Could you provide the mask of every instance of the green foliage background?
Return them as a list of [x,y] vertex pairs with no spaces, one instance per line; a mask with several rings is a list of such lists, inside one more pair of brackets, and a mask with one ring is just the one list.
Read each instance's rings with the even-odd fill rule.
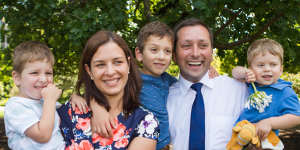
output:
[[[219,72],[224,73],[229,73],[233,66],[239,65],[246,66],[246,49],[253,40],[265,37],[271,38],[281,43],[285,49],[284,66],[285,71],[292,73],[297,73],[300,69],[300,28],[299,24],[300,20],[300,0],[283,0],[279,1],[271,0],[258,1],[244,0],[234,0],[230,1],[226,0],[115,0],[111,1],[103,0],[0,0],[0,19],[2,19],[0,29],[0,39],[3,43],[6,36],[9,45],[5,48],[1,45],[0,54],[0,102],[3,103],[11,95],[16,92],[11,79],[11,55],[14,47],[20,43],[27,40],[38,40],[47,43],[52,49],[56,59],[55,69],[55,80],[64,91],[63,96],[63,101],[67,99],[73,88],[76,81],[80,56],[87,38],[100,29],[105,29],[114,31],[121,35],[128,43],[132,51],[135,47],[136,37],[138,32],[141,27],[150,21],[159,20],[167,24],[172,27],[181,20],[192,17],[200,18],[212,28],[214,35],[214,45],[218,61],[215,63]],[[284,76],[296,82],[295,86],[299,88],[299,74],[291,75],[288,74]],[[178,68],[174,64],[169,67],[169,72],[174,75],[178,75]],[[3,25],[6,24],[7,28]]]

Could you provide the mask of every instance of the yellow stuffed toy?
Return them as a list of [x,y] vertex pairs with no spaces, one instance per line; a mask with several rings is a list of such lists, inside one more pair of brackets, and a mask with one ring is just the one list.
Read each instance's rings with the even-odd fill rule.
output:
[[269,134],[265,140],[260,143],[260,141],[257,135],[256,134],[256,130],[255,125],[246,120],[245,120],[238,122],[234,128],[232,130],[232,137],[226,147],[227,150],[242,150],[244,146],[251,142],[251,143],[257,147],[260,147],[264,149],[268,148],[269,149],[278,150],[282,150],[283,149],[283,145],[281,141],[276,134],[272,131]]

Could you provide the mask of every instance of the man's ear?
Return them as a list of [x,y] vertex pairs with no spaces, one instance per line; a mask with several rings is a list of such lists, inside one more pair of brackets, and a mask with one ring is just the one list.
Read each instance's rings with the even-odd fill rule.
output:
[[138,47],[135,48],[135,54],[136,58],[140,63],[143,59],[143,55],[141,51],[140,51]]
[[93,80],[93,77],[89,67],[86,63],[85,66],[84,64],[85,68],[86,71],[89,75],[92,80]]
[[21,74],[15,71],[12,71],[12,76],[14,83],[17,87],[20,85],[21,81]]

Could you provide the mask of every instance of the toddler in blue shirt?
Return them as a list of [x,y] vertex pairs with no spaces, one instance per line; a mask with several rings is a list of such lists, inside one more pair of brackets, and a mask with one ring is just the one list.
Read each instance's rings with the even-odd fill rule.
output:
[[261,91],[265,92],[268,97],[271,98],[271,101],[264,101],[269,104],[262,108],[258,108],[254,105],[248,104],[247,108],[243,110],[237,122],[243,120],[247,120],[256,125],[257,134],[263,141],[268,135],[271,130],[275,130],[278,136],[278,129],[284,129],[293,127],[300,124],[300,104],[297,96],[295,92],[293,91],[291,83],[280,79],[283,69],[282,62],[283,64],[283,49],[281,45],[277,42],[273,40],[269,39],[260,39],[252,43],[248,49],[247,58],[249,69],[241,67],[236,67],[232,72],[233,77],[240,80],[246,79],[249,83],[254,74],[256,79],[254,88],[250,83],[249,86],[249,95],[253,94],[255,91],[255,86],[257,91]]

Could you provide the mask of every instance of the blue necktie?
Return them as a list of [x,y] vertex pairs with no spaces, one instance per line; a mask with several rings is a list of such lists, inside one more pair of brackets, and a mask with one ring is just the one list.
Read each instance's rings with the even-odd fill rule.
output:
[[197,92],[196,97],[193,104],[191,114],[190,130],[189,143],[189,150],[205,150],[205,113],[203,97],[201,91],[202,83],[196,83],[192,85],[191,88]]

